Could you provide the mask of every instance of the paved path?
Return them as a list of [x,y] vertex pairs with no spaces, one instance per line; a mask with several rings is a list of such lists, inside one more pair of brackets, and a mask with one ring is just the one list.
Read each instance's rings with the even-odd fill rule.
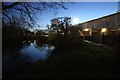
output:
[[89,43],[99,46],[101,46],[108,49],[115,49],[115,47],[102,44],[93,42],[92,41],[84,40],[85,43]]

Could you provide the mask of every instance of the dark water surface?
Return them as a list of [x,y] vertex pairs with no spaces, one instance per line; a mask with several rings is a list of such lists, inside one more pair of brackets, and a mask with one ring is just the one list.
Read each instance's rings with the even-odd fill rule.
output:
[[24,64],[29,64],[27,63],[32,64],[33,64],[38,61],[43,61],[47,59],[51,54],[52,52],[55,48],[54,46],[46,44],[39,44],[34,40],[35,41],[30,42],[32,41],[23,41],[23,43],[24,45],[18,49],[17,48],[17,47],[13,49],[14,48],[9,48],[3,51],[2,60],[2,65],[3,71],[13,70],[14,69]]

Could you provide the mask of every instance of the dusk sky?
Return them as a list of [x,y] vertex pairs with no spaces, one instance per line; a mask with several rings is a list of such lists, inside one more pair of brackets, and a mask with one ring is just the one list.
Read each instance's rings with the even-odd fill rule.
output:
[[40,14],[37,14],[37,18],[38,16],[39,20],[37,20],[38,24],[42,26],[42,28],[45,28],[46,24],[49,24],[50,26],[50,21],[52,18],[61,17],[71,17],[72,19],[72,24],[76,24],[88,21],[94,19],[102,17],[108,15],[112,14],[117,12],[118,8],[118,3],[116,2],[74,2],[73,4],[68,2],[66,2],[65,5],[68,9],[67,10],[61,9],[60,8],[55,16],[54,11],[50,10],[47,10]]

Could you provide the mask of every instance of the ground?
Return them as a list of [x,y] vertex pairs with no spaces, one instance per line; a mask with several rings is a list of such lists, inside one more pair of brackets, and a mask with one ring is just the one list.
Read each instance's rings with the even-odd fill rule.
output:
[[107,79],[111,79],[115,80],[119,79],[119,69],[118,56],[116,56],[116,52],[114,50],[101,47],[101,46],[94,45],[89,43],[86,43],[85,45],[77,47],[71,48],[55,49],[55,50],[52,55],[48,58],[48,60],[41,62],[42,61],[37,62],[33,65],[29,65],[19,69],[20,70],[13,71],[15,72],[3,74],[3,79],[7,78],[11,79],[10,78],[30,78],[49,79],[84,79],[102,79],[100,80]]

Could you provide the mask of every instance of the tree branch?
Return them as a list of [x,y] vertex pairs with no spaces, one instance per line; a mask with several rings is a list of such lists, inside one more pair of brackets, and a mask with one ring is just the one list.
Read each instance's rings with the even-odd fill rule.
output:
[[18,2],[14,2],[13,4],[9,5],[4,5],[2,8],[2,10],[4,10],[12,8],[14,8],[12,7],[16,5],[20,3]]

